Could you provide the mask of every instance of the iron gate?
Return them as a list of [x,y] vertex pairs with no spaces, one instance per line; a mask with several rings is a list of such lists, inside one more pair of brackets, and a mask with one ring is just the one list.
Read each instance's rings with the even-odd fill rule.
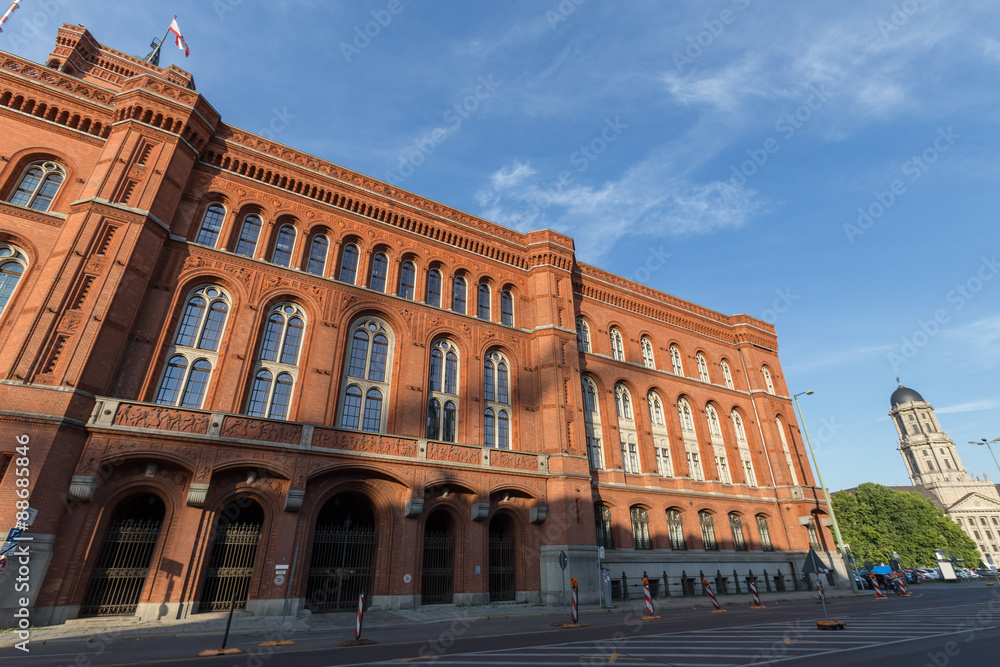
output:
[[229,524],[220,528],[213,546],[206,574],[206,581],[199,608],[199,612],[226,611],[234,597],[236,610],[245,610],[253,575],[255,559],[262,528],[260,523],[244,523],[240,524]]
[[117,519],[110,522],[105,536],[81,606],[80,616],[131,615],[135,613],[149,569],[149,565],[161,527],[161,519]]
[[377,540],[375,527],[365,526],[353,528],[330,525],[318,525],[315,534],[306,597],[306,605],[313,613],[356,608],[358,597],[362,591],[370,594],[374,576]]
[[515,582],[515,538],[504,533],[491,533],[489,549],[490,585],[490,601],[510,601],[515,600],[516,587]]
[[421,604],[450,604],[453,600],[455,548],[455,538],[447,533],[427,531],[424,537],[423,562],[421,593]]

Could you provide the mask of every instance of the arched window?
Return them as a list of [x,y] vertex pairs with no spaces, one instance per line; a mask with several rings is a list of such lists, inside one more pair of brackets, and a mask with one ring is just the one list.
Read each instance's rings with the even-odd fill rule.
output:
[[[455,442],[457,424],[458,386],[457,382],[459,361],[458,350],[454,342],[448,339],[439,339],[432,344],[430,356],[428,386],[427,438],[434,440],[440,439],[446,442]],[[441,408],[442,404],[444,408],[443,414]]]
[[466,314],[467,292],[467,287],[465,279],[460,276],[456,276],[453,281],[453,288],[452,311],[462,314]]
[[254,256],[262,225],[260,217],[254,214],[249,214],[245,216],[241,229],[240,234],[235,250],[236,254],[252,258]]
[[743,445],[747,445],[747,439],[741,415],[734,409],[732,413],[732,419],[736,436],[737,443]]
[[713,441],[717,440],[722,441],[722,433],[720,421],[716,410],[713,405],[710,404],[706,406],[706,416],[708,423],[710,435]]
[[582,380],[583,405],[588,454],[591,469],[599,470],[604,468],[604,458],[603,454],[599,405],[597,399],[597,391],[596,386],[591,378],[584,376]]
[[415,279],[416,275],[415,266],[412,261],[407,260],[403,262],[400,268],[398,295],[404,299],[413,300],[415,297]]
[[349,330],[348,335],[351,342],[343,382],[345,388],[341,397],[338,422],[341,428],[369,432],[384,432],[386,417],[386,399],[390,396],[391,374],[394,333],[381,318],[366,316],[354,321]]
[[621,420],[634,421],[634,415],[632,407],[630,392],[622,383],[615,386],[616,405],[618,418]]
[[214,248],[216,244],[225,217],[226,211],[222,204],[213,203],[208,206],[206,210],[195,242],[199,244]]
[[426,298],[426,303],[431,306],[441,307],[442,278],[441,273],[438,269],[431,269],[428,274],[428,278]]
[[699,511],[699,521],[705,550],[717,550],[719,549],[715,534],[714,524],[714,520],[711,514],[706,511]]
[[591,346],[590,331],[588,323],[582,318],[577,318],[576,323],[578,343],[578,349],[580,352],[591,353]]
[[590,414],[598,413],[599,412],[597,400],[597,391],[593,381],[585,376],[582,382],[585,413]]
[[270,310],[265,325],[255,371],[254,380],[247,408],[247,415],[274,419],[287,419],[292,396],[292,392],[298,372],[298,361],[305,330],[305,316],[297,304],[285,302],[277,304]]
[[699,373],[699,377],[702,382],[710,383],[710,379],[707,362],[703,353],[699,352],[696,355],[696,361]]
[[488,353],[484,361],[484,397],[486,405],[484,412],[484,446],[506,449],[511,448],[510,437],[510,364],[506,357],[497,350]]
[[383,252],[378,252],[373,255],[369,279],[369,288],[374,291],[384,293],[386,289],[386,284],[388,269],[388,260],[387,255]]
[[52,202],[65,179],[66,173],[64,168],[56,162],[48,161],[41,161],[29,164],[22,174],[18,183],[9,196],[8,200],[11,204],[28,208],[38,211],[46,212],[50,209]]
[[647,396],[650,417],[650,421],[653,426],[660,426],[665,427],[665,418],[661,400],[658,394],[651,390]]
[[681,512],[675,508],[671,508],[666,511],[667,523],[671,549],[676,550],[686,550],[686,543]]
[[512,295],[509,290],[503,290],[501,293],[501,321],[504,326],[514,326],[514,304]]
[[726,360],[722,360],[720,364],[722,371],[725,385],[729,389],[734,389],[734,385],[733,380],[731,373],[730,368]]
[[729,513],[729,520],[735,551],[747,551],[747,546],[743,531],[742,521],[740,516],[735,513]]
[[341,263],[338,278],[339,281],[350,284],[355,285],[358,265],[359,253],[357,245],[351,243],[343,247],[341,258]]
[[738,411],[735,408],[732,412],[732,419],[741,460],[746,484],[756,487],[757,483],[751,455],[742,418]]
[[214,284],[196,288],[189,295],[172,345],[167,352],[168,361],[158,387],[155,402],[162,405],[178,405],[189,408],[201,408],[207,389],[213,367],[218,363],[218,349],[228,316],[230,305],[229,296]]
[[0,243],[0,316],[4,312],[22,277],[27,267],[26,255],[19,247],[4,243]]
[[652,545],[650,537],[648,512],[643,508],[638,506],[633,506],[630,510],[634,547],[636,549],[651,549]]
[[686,454],[690,478],[696,481],[704,481],[704,475],[700,460],[700,456],[696,446],[693,448],[686,446]]
[[294,227],[290,225],[283,225],[279,230],[272,256],[271,263],[289,268],[294,248],[296,235],[296,231]]
[[616,328],[611,328],[609,334],[612,358],[618,361],[625,361],[625,357],[623,345],[623,338],[621,332]]
[[477,315],[479,319],[490,321],[491,319],[491,291],[489,285],[485,283],[480,283],[478,289],[478,302]]
[[639,459],[637,445],[634,433],[626,432],[622,434],[621,446],[623,462],[623,470],[627,473],[637,474],[641,473],[641,467]]
[[799,483],[797,476],[796,469],[785,434],[785,429],[780,417],[775,419],[775,426],[778,431],[784,456],[790,473],[791,480],[793,485],[798,485]]
[[326,260],[329,247],[329,242],[325,235],[318,235],[314,237],[310,246],[310,251],[306,271],[312,274],[322,276],[324,275]]
[[610,507],[598,503],[595,507],[595,517],[597,541],[597,545],[606,549],[614,549],[612,514]]
[[693,416],[690,406],[686,399],[680,398],[677,404],[682,430],[693,434],[695,431]]
[[762,550],[767,551],[773,551],[774,549],[770,537],[768,524],[766,516],[760,514],[756,516],[756,522]]
[[765,386],[768,393],[773,394],[775,393],[774,387],[771,375],[769,368],[766,365],[762,367],[762,375],[765,382]]
[[641,339],[641,344],[643,360],[643,363],[646,368],[655,369],[655,361],[653,347],[651,340],[644,335]]
[[664,477],[673,477],[673,468],[670,454],[669,441],[665,439],[660,439],[655,441],[655,446],[657,461],[657,471],[659,476]]
[[669,349],[670,357],[671,357],[672,371],[675,375],[682,376],[684,375],[681,355],[679,348],[675,345],[671,345]]

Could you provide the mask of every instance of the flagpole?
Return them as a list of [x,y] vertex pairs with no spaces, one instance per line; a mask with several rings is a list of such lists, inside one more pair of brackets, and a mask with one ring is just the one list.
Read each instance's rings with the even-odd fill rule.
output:
[[2,25],[5,24],[13,13],[15,11],[19,8],[22,0],[13,0],[10,6],[0,19],[0,32],[2,32]]
[[[154,65],[159,65],[159,55],[163,44],[170,32],[170,28],[169,25],[161,39],[154,49],[144,60]],[[176,15],[172,18],[176,21]]]

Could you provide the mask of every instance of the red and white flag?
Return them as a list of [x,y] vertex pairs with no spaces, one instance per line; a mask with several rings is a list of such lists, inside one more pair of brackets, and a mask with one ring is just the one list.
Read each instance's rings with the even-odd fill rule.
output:
[[181,33],[175,17],[170,24],[169,31],[175,35],[175,42],[177,47],[185,52],[185,56],[189,57],[190,51]]

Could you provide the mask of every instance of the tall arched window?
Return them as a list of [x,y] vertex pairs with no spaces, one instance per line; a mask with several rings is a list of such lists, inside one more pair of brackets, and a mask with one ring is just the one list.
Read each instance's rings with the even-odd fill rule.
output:
[[350,284],[355,285],[358,265],[359,255],[358,246],[352,243],[344,246],[341,256],[340,270],[338,276],[339,281]]
[[403,262],[400,268],[398,295],[404,299],[413,300],[415,297],[415,279],[416,275],[415,266],[412,261],[407,260]]
[[466,314],[467,310],[466,306],[467,302],[467,285],[465,279],[461,276],[456,276],[453,281],[452,311],[462,314]]
[[716,408],[712,404],[708,404],[705,409],[709,430],[710,437],[712,444],[720,482],[727,484],[732,484],[732,479],[727,454],[720,422]]
[[578,349],[580,352],[591,353],[591,344],[589,324],[582,318],[577,318],[576,323],[578,343]]
[[662,402],[658,394],[654,391],[650,391],[647,396],[651,425],[656,426],[665,426],[665,420]]
[[18,247],[10,244],[0,243],[0,315],[3,314],[27,267],[27,261],[25,253]]
[[386,417],[386,403],[390,395],[391,373],[394,335],[391,329],[382,319],[370,315],[354,321],[349,330],[350,345],[343,383],[345,388],[341,397],[338,421],[340,428],[370,432],[384,432]]
[[484,412],[484,446],[505,449],[511,448],[510,435],[510,411],[511,407],[510,364],[506,357],[497,350],[488,353],[484,361],[484,397],[486,406]]
[[746,433],[744,427],[741,415],[735,410],[732,411],[732,419],[736,436],[737,442],[740,445],[746,445],[747,443]]
[[719,549],[715,534],[714,524],[714,520],[711,514],[706,511],[699,511],[699,521],[705,550],[717,550]]
[[694,433],[695,429],[692,411],[690,406],[686,399],[682,398],[679,399],[677,404],[682,430],[690,433]]
[[288,225],[283,225],[279,230],[272,256],[271,262],[277,265],[286,267],[290,266],[291,258],[293,253],[296,235],[295,227]]
[[713,440],[722,440],[722,431],[720,421],[715,407],[710,404],[706,406],[706,417],[708,422],[710,435]]
[[683,525],[683,520],[681,512],[675,508],[671,508],[666,511],[667,523],[671,549],[676,550],[686,550],[686,543]]
[[252,258],[255,253],[262,225],[261,218],[254,214],[248,214],[244,218],[239,237],[235,250],[236,254]]
[[696,360],[699,373],[699,377],[702,382],[710,383],[710,378],[706,359],[703,353],[699,352],[696,355]]
[[214,203],[208,206],[206,210],[195,242],[199,244],[214,248],[216,244],[225,217],[226,211],[222,204]]
[[479,319],[491,321],[491,291],[489,285],[485,283],[480,283],[478,287],[477,315]]
[[655,369],[655,361],[653,347],[651,340],[646,336],[641,337],[641,344],[643,360],[643,363],[646,368]]
[[388,260],[387,255],[383,252],[376,252],[373,256],[369,279],[369,288],[374,291],[384,293],[386,289],[386,285],[388,269]]
[[735,551],[747,551],[747,546],[743,531],[742,521],[740,516],[735,513],[729,513],[729,520]]
[[634,421],[634,416],[630,393],[628,389],[622,384],[618,384],[615,388],[617,415],[620,420]]
[[635,435],[634,433],[626,432],[621,434],[621,447],[623,463],[623,470],[627,473],[638,474],[642,472],[638,452],[638,448]]
[[633,506],[630,510],[634,547],[636,549],[651,549],[652,546],[649,529],[649,521],[648,512],[644,508],[637,506]]
[[598,470],[605,467],[602,443],[602,434],[599,405],[597,398],[597,391],[596,386],[591,378],[584,376],[582,382],[585,428],[586,432],[588,455],[591,469]]
[[40,161],[28,165],[22,174],[18,183],[9,196],[8,200],[11,204],[28,208],[38,211],[46,212],[50,209],[52,202],[65,179],[66,173],[64,168],[56,162],[48,161]]
[[775,393],[774,387],[770,370],[765,364],[761,370],[767,392],[771,394]]
[[247,412],[251,416],[287,420],[294,385],[298,372],[298,360],[304,337],[305,325],[305,316],[297,304],[285,302],[277,304],[270,310],[266,321],[259,352]]
[[774,549],[770,537],[768,524],[766,516],[760,514],[756,516],[756,521],[762,550],[767,551],[773,551]]
[[323,276],[324,274],[329,244],[327,237],[323,235],[318,235],[313,238],[310,247],[310,251],[306,269],[307,272],[316,275]]
[[454,442],[457,428],[457,408],[459,400],[458,381],[459,359],[457,346],[450,339],[439,339],[432,344],[429,367],[428,390],[429,399],[427,418],[427,439],[440,440],[447,442]]
[[730,368],[728,363],[726,360],[722,360],[720,364],[722,371],[725,385],[729,389],[734,389],[734,385],[732,376]]
[[609,334],[612,358],[618,361],[625,361],[625,357],[623,343],[623,338],[621,333],[618,329],[613,327],[610,331]]
[[597,545],[606,549],[614,549],[613,528],[612,515],[610,507],[598,503],[595,507],[595,517],[597,541]]
[[799,483],[797,476],[796,469],[785,434],[785,429],[780,417],[775,418],[775,426],[778,431],[781,444],[785,460],[789,469],[791,480],[793,485],[798,485]]
[[501,293],[501,321],[504,326],[514,326],[514,304],[512,294],[509,290],[503,290]]
[[167,352],[167,362],[156,393],[155,402],[162,405],[178,405],[189,408],[201,408],[208,386],[213,367],[218,364],[218,349],[230,308],[230,300],[227,294],[214,284],[196,288],[189,295],[174,338],[174,342]]
[[437,307],[441,307],[442,278],[440,270],[435,268],[428,271],[428,278],[426,296],[426,303],[431,306]]
[[671,357],[672,371],[675,375],[682,376],[684,375],[682,360],[679,348],[675,345],[671,345],[669,349],[670,357]]
[[739,451],[746,483],[751,486],[757,486],[757,482],[753,465],[750,451],[742,418],[738,411],[735,408],[732,412],[732,419],[737,441],[737,446]]

